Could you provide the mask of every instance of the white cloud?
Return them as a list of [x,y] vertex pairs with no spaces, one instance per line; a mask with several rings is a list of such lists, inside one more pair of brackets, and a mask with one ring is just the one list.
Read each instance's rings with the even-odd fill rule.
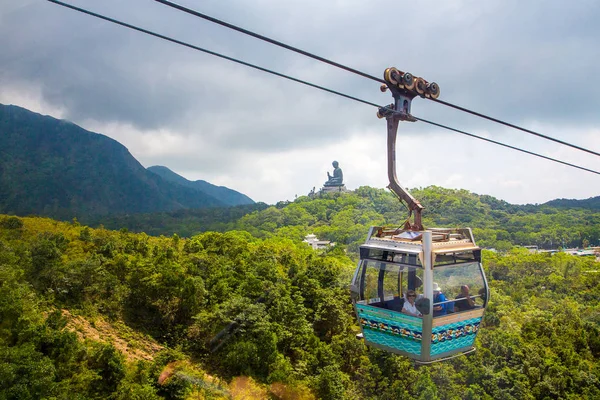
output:
[[62,107],[49,104],[42,97],[40,88],[28,88],[25,90],[19,90],[15,88],[3,86],[0,79],[0,103],[10,105],[10,104],[22,107],[34,112],[51,116],[58,119],[63,119],[66,113],[65,109]]

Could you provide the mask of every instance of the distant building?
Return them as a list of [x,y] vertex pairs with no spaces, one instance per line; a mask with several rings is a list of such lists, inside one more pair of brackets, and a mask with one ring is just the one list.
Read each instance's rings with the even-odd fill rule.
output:
[[331,243],[330,241],[326,241],[320,240],[313,234],[308,234],[303,241],[303,242],[308,244],[315,250],[322,249],[326,249],[327,247],[335,245],[335,243]]
[[596,255],[595,251],[592,249],[587,249],[589,250],[583,249],[564,249],[563,251],[568,254],[574,255],[577,256],[591,256],[595,257]]
[[545,250],[547,249],[542,249],[537,251],[540,253],[550,254],[554,254],[559,253],[559,250],[557,249],[553,249]]
[[539,253],[551,254],[564,253],[569,254],[575,256],[581,256],[596,257],[596,261],[600,261],[600,252],[594,248],[582,249],[574,248],[562,249],[538,250]]
[[539,249],[537,245],[529,245],[527,246],[522,246],[525,248],[531,253],[537,253]]

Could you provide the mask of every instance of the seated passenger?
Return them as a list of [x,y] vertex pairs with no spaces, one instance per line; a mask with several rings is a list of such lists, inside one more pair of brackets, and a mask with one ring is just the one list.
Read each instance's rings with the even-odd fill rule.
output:
[[433,292],[434,296],[433,301],[434,305],[433,308],[433,317],[439,316],[446,315],[447,311],[447,304],[434,304],[438,303],[445,302],[446,298],[442,292],[441,288],[438,283],[433,282]]
[[406,300],[401,311],[406,314],[414,316],[421,317],[422,315],[417,309],[415,303],[416,298],[417,296],[415,291],[413,290],[407,290]]
[[475,308],[475,303],[473,298],[469,294],[469,287],[466,285],[462,285],[460,294],[456,297],[457,301],[455,302],[455,306],[459,308],[459,311],[463,311],[470,310]]

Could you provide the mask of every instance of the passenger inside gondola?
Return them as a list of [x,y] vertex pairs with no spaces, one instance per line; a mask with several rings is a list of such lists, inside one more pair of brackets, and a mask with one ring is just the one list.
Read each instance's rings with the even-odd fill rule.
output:
[[[366,249],[361,249],[362,255],[370,258],[363,261],[357,275],[360,285],[356,287],[359,298],[358,302],[400,313],[408,301],[407,296],[408,291],[412,290],[416,293],[417,288],[422,286],[422,269],[419,265],[419,260],[416,254],[396,253]],[[419,312],[419,295],[415,299],[411,299],[413,303],[417,307],[417,311],[413,310],[415,317]]]
[[406,299],[403,305],[402,312],[403,313],[414,316],[420,317],[422,316],[421,312],[419,312],[415,303],[417,296],[416,292],[413,290],[408,290],[407,294],[406,295]]
[[[434,309],[434,317],[441,316],[453,313],[467,312],[479,308],[484,308],[486,304],[486,298],[487,291],[485,281],[479,260],[479,254],[475,252],[457,252],[453,253],[439,254],[436,258],[436,265],[434,268]],[[435,290],[435,286],[443,289],[443,292],[440,297]],[[445,300],[439,300],[442,295]]]
[[456,297],[455,306],[459,311],[465,311],[473,309],[476,307],[474,298],[470,296],[469,291],[469,285],[462,285],[460,289],[461,290],[458,296]]
[[433,310],[433,317],[445,315],[447,314],[448,303],[446,303],[446,298],[442,292],[442,290],[438,283],[434,282],[433,285],[433,292],[434,296],[433,301],[434,305]]

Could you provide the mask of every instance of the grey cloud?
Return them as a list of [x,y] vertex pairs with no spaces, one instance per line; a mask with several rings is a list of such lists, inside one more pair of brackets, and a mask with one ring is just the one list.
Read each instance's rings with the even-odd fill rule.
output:
[[[480,3],[471,1],[447,4],[431,1],[418,3],[360,2],[276,2],[264,0],[257,2],[184,2],[193,8],[380,76],[385,67],[393,65],[439,83],[445,100],[521,124],[536,120],[590,124],[597,122],[599,80],[594,77],[600,57],[597,45],[600,29],[594,21],[600,16],[596,2],[563,3],[558,1],[521,3],[515,0]],[[41,87],[45,101],[64,107],[67,119],[128,123],[142,130],[168,128],[190,135],[201,135],[216,146],[277,151],[290,148],[309,147],[332,141],[348,127],[363,128],[377,126],[374,110],[238,66],[44,2],[36,2],[11,13],[0,26],[0,66],[2,83],[18,87]],[[390,103],[391,97],[378,92],[378,84],[312,61],[152,2],[129,2],[105,1],[93,9],[164,33],[381,104]],[[414,114],[467,129],[501,130],[490,124],[417,98],[413,106]],[[419,134],[430,130],[417,124],[406,130]],[[75,1],[76,6],[93,7],[86,1]]]
[[[595,22],[600,15],[598,3],[590,2],[565,3],[561,2],[465,2],[454,10],[452,5],[428,2],[411,14],[414,18],[398,18],[398,24],[392,24],[389,17],[378,24],[360,29],[344,31],[344,37],[355,49],[369,49],[370,57],[357,57],[355,61],[365,64],[365,69],[379,75],[384,67],[392,65],[436,81],[442,86],[442,99],[510,119],[518,123],[532,119],[563,121],[577,117],[588,121],[597,119],[598,100],[594,94],[600,87],[599,81],[594,77],[597,63],[600,59],[600,51],[596,43],[600,36],[600,29]],[[437,111],[431,106],[431,116],[450,117],[455,121],[463,117],[449,111]],[[353,21],[349,21],[349,26],[359,26]],[[353,19],[367,18],[361,14]]]

